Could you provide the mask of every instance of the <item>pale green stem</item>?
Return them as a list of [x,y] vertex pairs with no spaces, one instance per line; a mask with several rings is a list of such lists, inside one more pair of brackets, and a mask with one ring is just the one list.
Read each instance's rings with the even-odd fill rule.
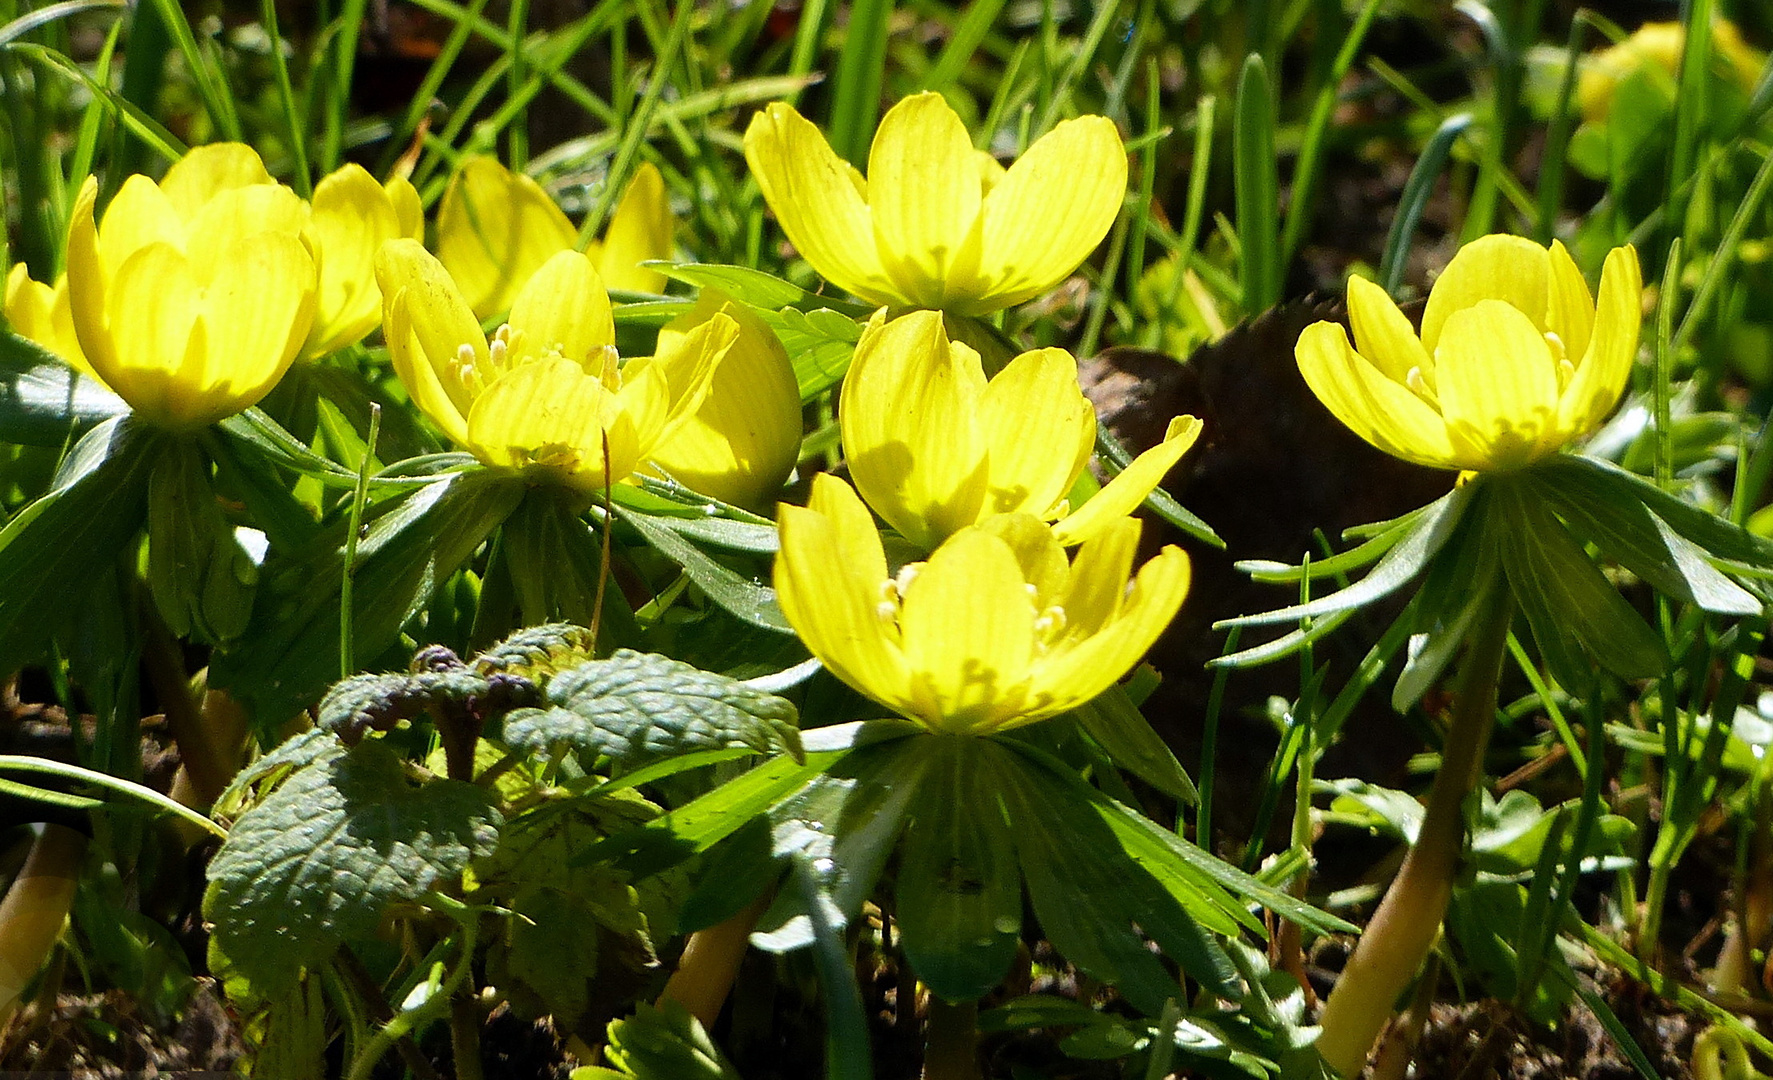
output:
[[1316,1044],[1327,1063],[1345,1077],[1358,1077],[1396,1002],[1432,948],[1451,896],[1464,842],[1463,802],[1478,780],[1494,716],[1499,681],[1513,606],[1506,589],[1498,587],[1468,640],[1441,760],[1418,837],[1343,971],[1319,1021],[1324,1032]]
[[977,1058],[977,1003],[949,1004],[931,992],[929,996],[926,1026],[926,1048],[923,1080],[980,1080],[981,1074]]

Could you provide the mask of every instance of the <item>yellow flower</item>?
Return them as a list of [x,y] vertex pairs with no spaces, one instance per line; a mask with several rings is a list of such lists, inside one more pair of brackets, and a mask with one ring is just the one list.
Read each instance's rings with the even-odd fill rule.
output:
[[960,315],[980,315],[1018,304],[1048,291],[1076,268],[1100,242],[1118,214],[1126,189],[1126,158],[1118,133],[1110,120],[1094,115],[1063,122],[1039,140],[1006,172],[990,155],[974,150],[964,125],[938,93],[923,93],[903,100],[884,116],[871,147],[867,180],[834,153],[818,129],[785,103],[773,103],[752,119],[744,140],[747,161],[789,241],[825,280],[875,305],[939,308]]
[[1523,238],[1493,234],[1464,246],[1433,285],[1419,335],[1379,285],[1351,278],[1347,297],[1354,347],[1340,325],[1321,321],[1305,329],[1295,352],[1301,373],[1321,401],[1353,431],[1383,451],[1426,466],[1483,472],[1518,469],[1548,456],[1604,419],[1623,392],[1636,352],[1640,322],[1641,275],[1634,248],[1615,248],[1605,260],[1597,306],[1582,275],[1561,244],[1554,241],[1549,250]]
[[407,179],[396,177],[383,186],[359,165],[347,164],[321,180],[314,190],[310,215],[302,233],[315,259],[317,275],[317,313],[301,355],[315,359],[357,342],[380,322],[382,303],[375,277],[375,255],[382,243],[402,236],[423,240],[422,208],[416,191]]
[[[1608,117],[1617,85],[1641,69],[1659,68],[1676,79],[1685,41],[1685,25],[1680,22],[1653,22],[1644,24],[1626,40],[1590,56],[1582,68],[1577,90],[1578,107],[1589,122],[1602,122]],[[1746,43],[1734,23],[1718,18],[1712,22],[1711,46],[1716,69],[1746,93],[1752,91],[1767,57]]]
[[709,392],[700,407],[669,440],[651,453],[652,471],[667,475],[700,493],[759,512],[768,507],[796,464],[802,433],[801,401],[790,358],[771,330],[747,308],[710,289],[703,292],[694,308],[662,328],[655,355],[675,387],[684,379],[679,373],[692,363],[695,353],[689,347],[696,329],[718,313],[731,318],[738,328],[738,339],[715,372]]
[[936,732],[984,734],[1032,723],[1089,702],[1139,661],[1172,619],[1190,586],[1189,560],[1179,549],[1167,546],[1129,581],[1141,529],[1136,519],[1119,518],[1082,546],[1071,563],[1049,528],[1029,515],[1006,515],[958,532],[928,558],[890,574],[871,515],[848,485],[826,473],[816,476],[808,508],[782,506],[775,584],[782,609],[808,648],[833,674],[873,699]]
[[98,379],[81,349],[74,327],[68,296],[66,274],[60,275],[53,287],[30,278],[27,267],[21,262],[13,266],[5,282],[4,314],[13,331],[52,352],[83,375]]
[[[538,183],[523,173],[508,170],[492,156],[469,157],[444,195],[438,216],[438,255],[481,320],[509,311],[522,284],[552,255],[578,247],[577,229]],[[672,257],[672,224],[662,177],[651,163],[641,164],[611,219],[604,244],[592,244],[588,252],[608,288],[657,293],[664,290],[665,277],[637,263]]]
[[382,246],[376,268],[384,298],[384,329],[394,366],[417,406],[451,438],[488,464],[590,492],[628,477],[695,414],[705,398],[717,367],[740,334],[729,316],[716,312],[687,335],[671,365],[640,357],[618,368],[611,305],[596,269],[586,255],[569,249],[550,258],[516,291],[509,320],[489,340],[448,271],[416,241],[401,238]]
[[1065,499],[1087,464],[1095,444],[1095,413],[1079,389],[1075,359],[1061,349],[1049,348],[1023,353],[987,381],[977,351],[947,338],[940,313],[920,310],[889,322],[878,312],[864,330],[842,388],[839,413],[843,446],[855,485],[870,506],[912,543],[928,551],[962,528],[997,514],[1026,513],[1043,520],[1059,519],[1054,534],[1067,547],[1084,541],[1136,508],[1197,438],[1201,425],[1193,416],[1172,419],[1164,442],[1146,452],[1073,513]]
[[149,423],[175,430],[204,426],[253,405],[274,386],[302,347],[315,313],[315,264],[300,237],[309,209],[293,191],[271,180],[254,150],[241,144],[217,144],[195,148],[170,168],[160,185],[140,174],[127,178],[99,224],[95,221],[96,179],[85,182],[73,210],[67,247],[67,284],[73,324],[85,356],[101,379]]

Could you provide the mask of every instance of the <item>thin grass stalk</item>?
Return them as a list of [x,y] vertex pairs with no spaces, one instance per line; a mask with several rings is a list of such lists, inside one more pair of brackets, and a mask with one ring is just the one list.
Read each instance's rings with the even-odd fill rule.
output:
[[828,128],[831,146],[838,156],[862,169],[878,121],[888,39],[894,6],[892,0],[857,0],[849,6],[849,22],[836,66],[833,84],[833,100]]

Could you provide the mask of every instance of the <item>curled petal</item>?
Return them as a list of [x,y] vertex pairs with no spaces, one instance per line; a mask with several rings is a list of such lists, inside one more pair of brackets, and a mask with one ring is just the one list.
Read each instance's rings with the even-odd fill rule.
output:
[[31,279],[24,263],[14,264],[7,277],[4,304],[5,317],[15,332],[52,352],[87,377],[97,378],[81,349],[74,327],[65,273],[53,287]]
[[1558,401],[1558,428],[1572,436],[1585,432],[1605,418],[1624,391],[1636,355],[1641,325],[1642,280],[1635,249],[1628,246],[1612,250],[1604,263],[1592,337],[1571,380]]
[[1296,356],[1301,375],[1322,403],[1357,435],[1388,454],[1434,468],[1458,468],[1442,416],[1409,389],[1387,377],[1350,347],[1344,329],[1335,323],[1321,322],[1308,326],[1297,341]]
[[1113,123],[1104,117],[1090,116],[1064,121],[1040,139],[1013,164],[984,200],[981,279],[989,283],[989,294],[974,304],[956,307],[960,314],[978,314],[1018,304],[1051,289],[1088,257],[1110,229],[1125,197],[1127,178],[1125,151]]
[[863,193],[865,185],[853,167],[836,156],[820,131],[786,103],[776,102],[752,118],[744,139],[746,159],[765,197],[793,246],[827,281],[871,303],[891,304],[903,301],[885,275],[875,243],[870,209]]
[[95,239],[105,277],[113,276],[125,260],[136,251],[153,243],[166,243],[181,251],[185,250],[187,231],[186,220],[158,186],[146,177],[136,174],[126,179],[108,207]]
[[105,367],[115,365],[115,346],[110,333],[107,309],[108,279],[112,273],[105,265],[94,215],[97,186],[96,178],[88,177],[83,183],[70,216],[69,231],[65,256],[71,317],[82,350],[102,378]]
[[405,176],[395,176],[383,185],[398,222],[398,236],[423,242],[425,229],[423,204],[417,190]]
[[223,253],[215,280],[209,285],[204,306],[208,350],[208,384],[215,392],[204,416],[191,418],[193,422],[210,423],[254,405],[277,384],[297,355],[315,314],[314,269],[307,248],[295,237],[280,233],[263,233],[241,237]]
[[1163,478],[1197,440],[1202,427],[1201,422],[1192,415],[1172,418],[1162,442],[1141,454],[1077,510],[1055,524],[1054,531],[1061,543],[1071,545],[1082,542],[1095,535],[1108,524],[1129,514],[1162,482]]
[[977,527],[998,537],[1008,545],[1019,564],[1023,580],[1033,587],[1033,600],[1036,612],[1062,602],[1071,570],[1064,549],[1054,537],[1051,527],[1036,517],[1025,513],[1009,513],[986,518]]

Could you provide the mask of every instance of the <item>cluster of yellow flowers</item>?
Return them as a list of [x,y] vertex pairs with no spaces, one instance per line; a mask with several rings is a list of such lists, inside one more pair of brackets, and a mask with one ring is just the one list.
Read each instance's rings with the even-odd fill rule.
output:
[[[938,94],[918,94],[886,113],[864,176],[834,154],[816,127],[779,102],[753,118],[743,150],[763,193],[795,248],[827,281],[881,308],[863,329],[839,399],[840,432],[851,481],[817,476],[807,507],[782,506],[776,580],[781,606],[814,655],[850,685],[935,731],[987,733],[1049,717],[1095,697],[1139,660],[1173,617],[1190,584],[1187,556],[1170,546],[1134,572],[1141,525],[1130,515],[1199,436],[1199,420],[1177,416],[1165,439],[1099,490],[1079,483],[1095,444],[1095,414],[1078,387],[1076,360],[1059,348],[1023,352],[990,374],[978,351],[950,337],[943,318],[984,316],[1051,290],[1099,245],[1126,195],[1126,154],[1111,122],[1090,116],[1059,124],[1008,168],[973,147],[963,124]],[[608,287],[659,293],[666,279],[641,262],[673,256],[673,223],[659,172],[645,165],[621,201],[603,244],[580,251],[575,227],[536,182],[484,156],[466,161],[441,201],[434,254],[426,248],[419,196],[403,178],[381,184],[353,165],[324,178],[309,202],[273,180],[251,148],[229,143],[194,149],[158,183],[133,175],[95,222],[96,182],[83,187],[68,234],[67,273],[51,287],[12,270],[4,304],[11,325],[115,390],[147,423],[182,431],[206,425],[259,402],[292,363],[353,345],[380,322],[393,365],[415,404],[452,440],[490,466],[587,492],[649,472],[742,507],[767,509],[795,467],[802,405],[788,354],[756,313],[710,290],[660,333],[654,356],[620,360]],[[1298,341],[1300,370],[1327,406],[1376,447],[1426,465],[1467,470],[1520,469],[1598,423],[1620,395],[1637,345],[1639,274],[1629,247],[1608,257],[1597,305],[1565,249],[1497,235],[1467,246],[1438,279],[1419,334],[1379,287],[1356,279],[1348,289],[1354,345],[1336,324],[1315,324]],[[925,558],[891,566],[874,514]]]

